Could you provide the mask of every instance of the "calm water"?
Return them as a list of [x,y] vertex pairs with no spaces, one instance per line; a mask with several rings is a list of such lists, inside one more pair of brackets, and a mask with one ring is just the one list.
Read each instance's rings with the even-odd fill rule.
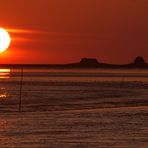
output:
[[148,148],[148,70],[78,70],[62,70],[58,69],[38,70],[33,69],[29,70],[25,69],[23,74],[22,99],[21,113],[18,112],[20,92],[20,83],[21,75],[20,70],[0,70],[0,147],[25,147],[40,148],[49,147],[58,148],[62,147],[67,148],[81,148],[92,147],[105,148],[109,147],[114,148]]

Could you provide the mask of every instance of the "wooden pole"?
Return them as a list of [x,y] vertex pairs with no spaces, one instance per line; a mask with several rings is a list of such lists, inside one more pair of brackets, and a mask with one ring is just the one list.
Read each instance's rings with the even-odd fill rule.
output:
[[19,112],[21,112],[22,98],[22,93],[23,79],[23,69],[22,67],[21,72],[20,85],[20,90],[19,103]]

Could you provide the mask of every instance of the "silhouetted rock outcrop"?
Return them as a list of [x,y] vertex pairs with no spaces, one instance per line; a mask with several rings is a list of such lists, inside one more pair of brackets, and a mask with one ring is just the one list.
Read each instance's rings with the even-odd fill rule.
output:
[[80,62],[80,65],[85,66],[94,66],[92,67],[97,66],[98,66],[99,62],[98,63],[97,59],[93,58],[82,58]]
[[97,59],[93,58],[83,58],[79,61],[81,62],[76,63],[64,64],[1,64],[0,67],[3,68],[23,68],[21,67],[26,68],[128,68],[126,69],[135,68],[141,68],[148,69],[148,63],[146,63],[143,57],[137,57],[132,63],[119,65],[120,64],[111,64],[99,62],[98,63]]
[[143,57],[138,57],[134,60],[134,64],[138,66],[142,66],[146,64],[146,63]]
[[134,67],[143,68],[143,67],[147,67],[147,65],[143,57],[137,57],[134,61],[133,65],[134,63]]

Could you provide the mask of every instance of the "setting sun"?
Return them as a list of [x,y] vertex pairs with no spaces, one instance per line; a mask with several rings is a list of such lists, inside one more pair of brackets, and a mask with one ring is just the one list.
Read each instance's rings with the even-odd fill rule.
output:
[[7,31],[2,28],[0,28],[0,52],[3,52],[9,47],[11,39],[10,36]]

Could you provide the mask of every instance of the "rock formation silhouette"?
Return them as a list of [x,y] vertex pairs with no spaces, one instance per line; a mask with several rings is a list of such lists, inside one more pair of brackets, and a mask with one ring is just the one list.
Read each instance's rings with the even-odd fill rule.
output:
[[98,66],[99,62],[98,63],[97,59],[93,58],[82,58],[80,61],[80,65],[87,66]]
[[98,62],[97,59],[93,58],[83,58],[79,61],[81,62],[74,63],[64,64],[0,64],[1,68],[23,68],[21,67],[26,68],[128,68],[126,69],[135,68],[144,68],[148,69],[148,63],[146,63],[143,57],[138,56],[138,57],[134,59],[134,61],[128,64],[113,64]]
[[134,61],[134,64],[138,66],[142,66],[146,64],[146,63],[143,57],[138,56]]

